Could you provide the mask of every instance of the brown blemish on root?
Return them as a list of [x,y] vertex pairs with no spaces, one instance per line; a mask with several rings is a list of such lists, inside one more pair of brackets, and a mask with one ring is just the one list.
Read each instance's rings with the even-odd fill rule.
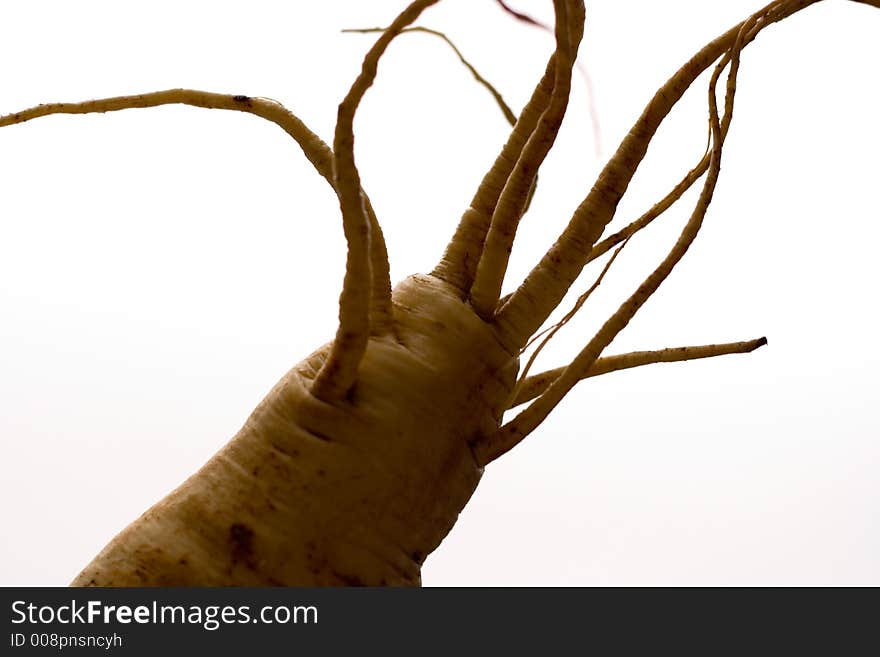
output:
[[233,563],[242,562],[249,563],[253,553],[253,549],[254,533],[252,529],[243,523],[235,523],[230,526],[229,533],[229,541],[231,548],[231,555]]
[[357,587],[367,586],[360,578],[354,575],[350,575],[333,570],[329,573],[346,586]]

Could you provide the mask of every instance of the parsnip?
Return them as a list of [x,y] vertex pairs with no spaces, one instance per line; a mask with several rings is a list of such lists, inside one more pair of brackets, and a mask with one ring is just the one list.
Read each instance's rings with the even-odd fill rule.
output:
[[[153,104],[179,102],[254,113],[284,127],[339,197],[349,251],[336,338],[293,368],[271,391],[234,438],[197,473],[118,535],[74,581],[74,585],[411,585],[420,583],[420,565],[445,537],[478,484],[483,468],[529,435],[581,378],[646,363],[749,352],[765,343],[764,339],[601,358],[605,349],[671,272],[697,235],[720,172],[721,152],[731,119],[739,54],[763,28],[813,3],[777,1],[713,42],[676,74],[652,102],[572,218],[568,230],[512,296],[500,298],[508,258],[537,170],[553,143],[567,105],[571,71],[584,22],[581,2],[556,0],[557,49],[500,156],[476,192],[443,259],[431,274],[412,276],[390,291],[384,239],[355,165],[353,117],[387,44],[433,2],[414,2],[379,39],[340,109],[332,151],[284,108],[251,98],[174,89]],[[719,60],[709,97],[712,148],[672,201],[706,169],[709,174],[692,218],[667,258],[609,320],[569,366],[517,383],[520,354],[587,263],[619,241],[599,241],[660,122],[696,77]],[[146,106],[145,95],[84,104],[49,106],[0,118],[0,125],[17,123],[49,113],[103,111]],[[723,113],[716,106],[715,86],[726,66],[730,67]],[[502,426],[505,409],[536,397],[521,415]],[[643,220],[621,238],[631,237],[648,222]]]
[[395,289],[395,337],[371,338],[359,369],[359,381],[346,399],[330,406],[308,392],[328,352],[326,346],[295,367],[277,384],[230,443],[188,481],[125,530],[74,580],[74,585],[275,585],[412,585],[420,583],[420,564],[449,531],[482,475],[467,442],[496,428],[515,377],[516,361],[500,347],[493,333],[447,285],[432,277],[416,275]]

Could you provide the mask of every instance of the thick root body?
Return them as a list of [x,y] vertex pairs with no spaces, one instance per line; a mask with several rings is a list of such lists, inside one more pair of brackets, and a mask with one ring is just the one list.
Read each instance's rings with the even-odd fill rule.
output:
[[258,406],[237,435],[199,471],[120,533],[72,582],[78,586],[309,585],[419,585],[421,563],[449,532],[482,476],[469,444],[496,429],[516,376],[517,359],[501,347],[492,328],[477,317],[450,286],[431,276],[412,276],[394,290],[394,335],[370,340],[356,384],[346,398],[330,405],[311,396],[309,387],[328,354],[325,346],[289,371]]

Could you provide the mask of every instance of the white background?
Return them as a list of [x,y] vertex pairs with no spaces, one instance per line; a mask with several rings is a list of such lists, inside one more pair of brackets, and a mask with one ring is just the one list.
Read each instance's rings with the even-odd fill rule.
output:
[[[718,189],[703,232],[678,269],[608,352],[768,337],[770,345],[753,354],[617,373],[582,383],[527,442],[492,466],[452,533],[423,569],[426,585],[773,585],[880,584],[878,366],[878,204],[880,11],[848,2],[827,1],[765,31],[744,55],[736,111]],[[0,585],[64,585],[122,527],[185,478],[226,441],[283,371],[333,335],[345,252],[337,206],[328,188],[279,128],[246,114],[168,107],[82,117],[52,117],[0,131]],[[0,25],[0,113],[16,111],[41,102],[70,101],[181,86],[276,98],[330,140],[336,109],[374,36],[340,35],[340,28],[388,24],[403,2],[215,2],[50,2],[9,4]],[[432,267],[487,166],[504,140],[507,127],[491,101],[438,39],[410,34],[393,44],[356,120],[356,159],[388,238],[394,280]],[[580,60],[592,81],[601,145],[593,139],[586,80],[576,75],[569,117],[542,174],[540,191],[518,237],[506,288],[514,286],[552,241],[652,92],[696,49],[760,6],[754,0],[649,2],[591,1]],[[490,0],[448,0],[426,14],[421,24],[445,30],[518,111],[554,47],[550,35],[512,20]],[[703,78],[659,133],[617,216],[621,226],[659,199],[700,156],[705,139],[705,86]],[[693,195],[629,246],[591,303],[548,349],[539,369],[564,363],[664,254],[687,215]],[[522,0],[517,6],[550,22],[551,2]],[[594,265],[577,285],[583,290],[598,272]]]

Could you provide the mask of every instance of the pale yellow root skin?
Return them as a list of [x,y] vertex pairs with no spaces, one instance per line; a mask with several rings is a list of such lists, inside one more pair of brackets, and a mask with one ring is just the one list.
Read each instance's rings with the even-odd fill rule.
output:
[[123,531],[71,582],[74,586],[263,585],[420,585],[420,564],[448,533],[482,476],[469,443],[496,430],[515,381],[518,361],[501,347],[492,328],[480,320],[449,285],[430,275],[408,278],[394,290],[395,338],[370,339],[352,395],[332,405],[316,400],[307,389],[327,354],[326,346],[293,368],[270,392],[234,438],[199,471]]

